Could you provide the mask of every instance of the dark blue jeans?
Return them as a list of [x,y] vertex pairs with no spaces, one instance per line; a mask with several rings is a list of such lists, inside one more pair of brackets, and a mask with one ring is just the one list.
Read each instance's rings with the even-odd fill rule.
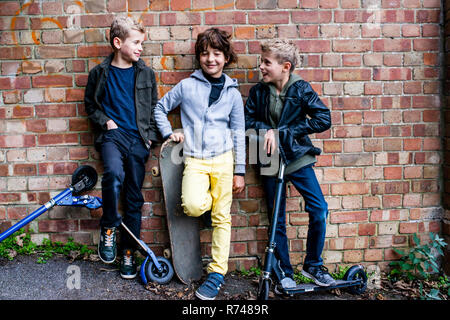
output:
[[[313,164],[304,167],[290,174],[285,176],[285,183],[291,181],[294,186],[303,197],[305,202],[305,210],[309,215],[309,223],[307,236],[306,255],[303,266],[319,266],[323,264],[323,260],[321,256],[324,245],[326,229],[326,221],[328,213],[328,205],[324,198],[323,194],[313,169]],[[280,262],[281,267],[287,276],[292,276],[293,272],[292,266],[290,262],[288,240],[286,233],[286,189],[284,186],[281,200],[275,237],[276,246],[275,255]],[[274,203],[277,177],[271,177],[263,176],[263,186],[265,191],[268,210],[268,216],[271,223]]]
[[[141,226],[141,210],[144,200],[141,191],[145,175],[145,164],[149,156],[149,151],[145,146],[141,139],[135,138],[122,132],[118,129],[114,129],[106,132],[103,138],[101,150],[101,154],[103,159],[104,169],[102,180],[102,200],[103,214],[100,220],[101,227],[119,227],[122,221],[139,239]],[[137,244],[124,229],[121,233],[121,243],[122,249],[135,249]],[[123,218],[118,212],[118,204],[120,197],[122,191],[123,193],[123,207],[124,211]]]

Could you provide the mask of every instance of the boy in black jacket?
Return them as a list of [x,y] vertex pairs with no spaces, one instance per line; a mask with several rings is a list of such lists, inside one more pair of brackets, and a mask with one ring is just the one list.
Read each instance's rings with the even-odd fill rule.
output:
[[[103,214],[100,221],[100,239],[98,247],[100,259],[106,263],[114,263],[117,254],[116,241],[116,229],[121,225],[122,217],[118,212],[118,202],[122,188],[124,193],[124,210],[123,221],[136,237],[140,237],[141,219],[141,210],[144,200],[141,191],[145,175],[145,164],[148,159],[152,142],[158,140],[158,131],[154,120],[153,111],[158,99],[155,73],[140,59],[145,33],[144,27],[130,18],[124,16],[115,18],[110,28],[110,42],[114,52],[101,63],[90,71],[84,99],[86,113],[100,131],[95,140],[95,147],[101,154],[104,166],[102,186]],[[122,232],[121,242],[123,253],[120,269],[121,278],[132,279],[137,275],[134,258],[135,242],[127,232]]]
[[[305,201],[305,209],[309,215],[309,225],[307,238],[306,255],[303,267],[302,274],[311,279],[321,286],[328,286],[336,284],[324,265],[321,256],[324,245],[328,207],[313,169],[316,160],[315,156],[320,154],[321,150],[313,146],[308,136],[309,134],[323,132],[331,127],[330,111],[321,101],[308,82],[303,80],[293,72],[299,60],[298,50],[294,43],[286,40],[277,39],[268,41],[261,45],[262,52],[260,69],[263,78],[261,82],[251,88],[245,107],[246,129],[264,130],[264,149],[267,154],[272,154],[272,159],[279,156],[286,166],[285,175],[285,181],[289,180],[302,195]],[[284,186],[275,236],[276,246],[275,254],[285,275],[280,284],[285,288],[296,287],[293,278],[293,269],[290,263],[288,241],[286,234],[286,189]],[[273,173],[261,166],[261,174],[270,220],[274,204],[275,190],[278,169]]]

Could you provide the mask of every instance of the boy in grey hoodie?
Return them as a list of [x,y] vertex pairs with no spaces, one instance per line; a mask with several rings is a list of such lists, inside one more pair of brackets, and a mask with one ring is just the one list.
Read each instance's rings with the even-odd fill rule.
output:
[[[183,151],[185,166],[182,183],[182,205],[185,213],[190,216],[198,217],[211,210],[212,230],[212,260],[207,269],[208,275],[206,281],[196,290],[196,297],[205,300],[214,300],[224,282],[224,276],[227,272],[231,233],[231,213],[232,193],[242,192],[245,186],[244,178],[245,172],[245,121],[243,103],[236,80],[223,73],[223,68],[237,59],[229,41],[230,37],[226,32],[215,28],[211,28],[198,35],[195,47],[196,58],[202,68],[197,70],[188,78],[181,81],[157,103],[154,114],[157,125],[164,139],[169,138],[177,142],[184,142]],[[174,133],[166,115],[179,105],[183,132]]]

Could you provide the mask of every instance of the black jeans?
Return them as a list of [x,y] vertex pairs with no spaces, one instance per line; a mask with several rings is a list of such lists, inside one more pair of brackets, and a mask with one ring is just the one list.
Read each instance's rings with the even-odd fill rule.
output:
[[[101,227],[119,227],[122,221],[132,231],[135,236],[139,238],[141,226],[141,210],[144,200],[141,191],[145,175],[145,164],[148,159],[150,153],[143,143],[142,139],[138,139],[124,133],[117,129],[106,131],[104,135],[101,148],[101,154],[103,159],[104,169],[102,180],[102,198],[103,214],[100,220]],[[122,249],[135,249],[137,245],[136,241],[126,231],[121,232],[121,243]],[[123,205],[124,211],[123,218],[118,212],[118,203],[120,198],[121,190],[123,193]]]
[[[306,255],[303,267],[308,266],[319,266],[323,264],[321,256],[324,245],[326,229],[326,221],[328,213],[328,205],[324,198],[323,194],[311,164],[285,176],[285,182],[290,181],[305,200],[305,210],[309,215],[309,222],[306,247]],[[276,246],[275,253],[276,258],[280,261],[280,266],[287,276],[293,276],[293,269],[290,261],[289,254],[288,239],[286,233],[286,188],[283,186],[275,237]],[[271,222],[274,203],[277,177],[273,177],[263,176],[263,186],[265,191],[268,210],[268,217]]]

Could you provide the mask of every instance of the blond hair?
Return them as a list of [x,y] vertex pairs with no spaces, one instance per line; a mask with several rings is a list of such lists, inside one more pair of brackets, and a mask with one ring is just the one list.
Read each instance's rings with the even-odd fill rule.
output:
[[296,67],[300,62],[300,54],[298,49],[294,42],[290,40],[284,39],[271,39],[261,44],[261,48],[262,52],[266,53],[270,53],[274,55],[276,60],[281,64],[285,62],[290,62],[291,65],[290,72],[293,72]]
[[114,50],[115,49],[114,42],[114,38],[117,37],[123,41],[127,38],[131,30],[136,30],[144,34],[145,29],[141,23],[137,21],[130,17],[123,15],[120,16],[116,16],[113,21],[110,28],[110,43]]

